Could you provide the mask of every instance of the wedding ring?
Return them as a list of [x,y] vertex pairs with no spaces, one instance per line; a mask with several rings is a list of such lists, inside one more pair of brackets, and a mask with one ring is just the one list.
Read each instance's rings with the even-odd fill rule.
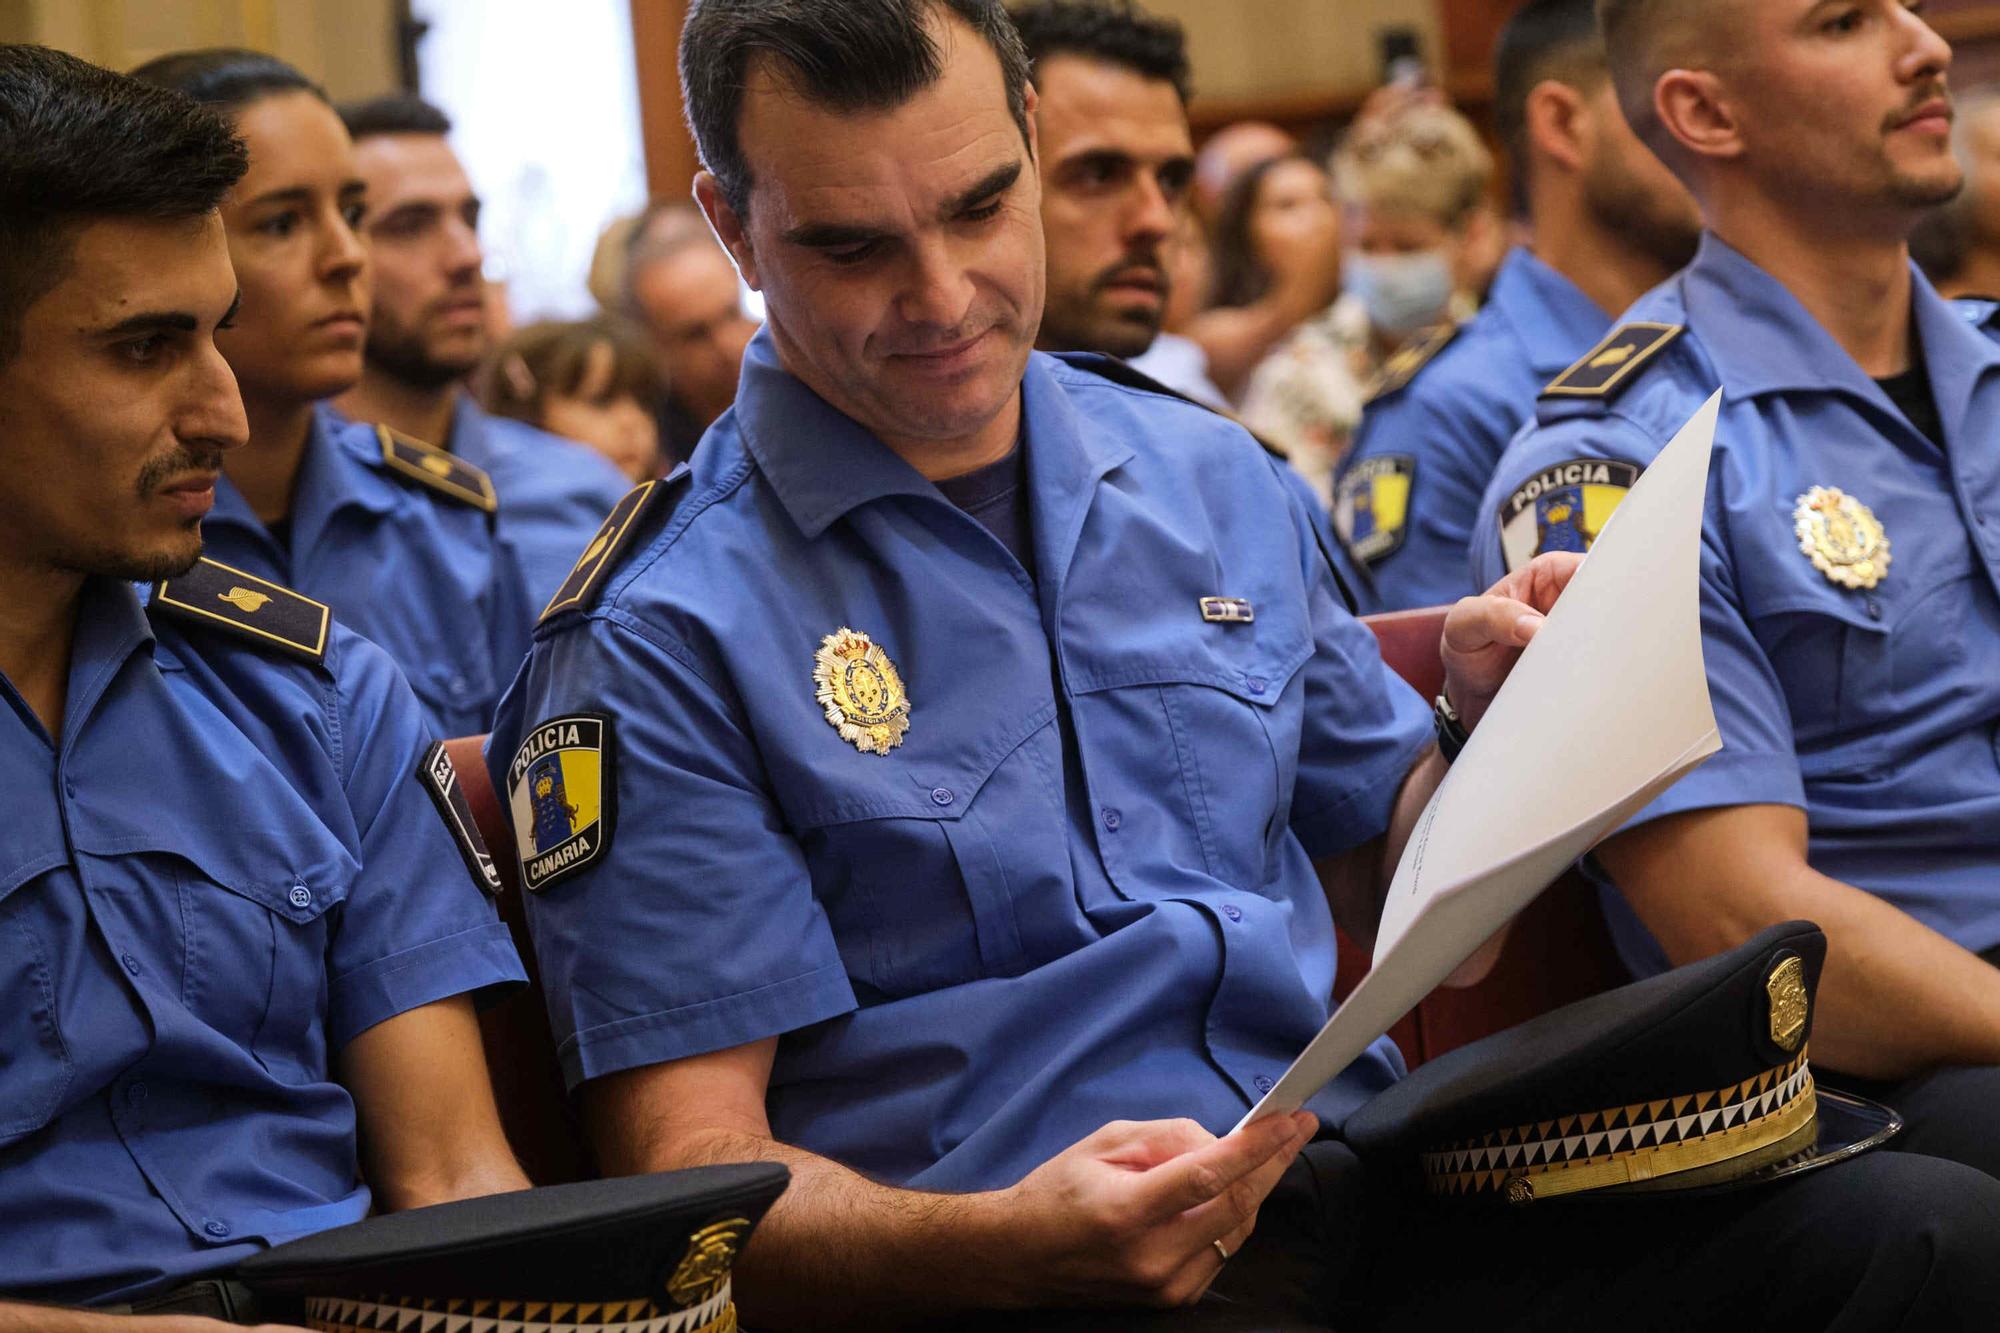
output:
[[1220,1238],[1212,1240],[1212,1245],[1218,1255],[1224,1263],[1228,1262],[1232,1256],[1224,1246]]

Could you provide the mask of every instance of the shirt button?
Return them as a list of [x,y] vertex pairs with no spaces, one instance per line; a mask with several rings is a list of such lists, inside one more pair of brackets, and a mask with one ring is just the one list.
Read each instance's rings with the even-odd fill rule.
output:
[[66,795],[71,799],[75,799],[77,795],[77,788],[74,780],[66,779],[64,783],[64,790]]
[[1264,678],[1254,677],[1247,680],[1247,688],[1252,695],[1259,696],[1263,695],[1267,688],[1267,682]]
[[1865,607],[1868,616],[1873,620],[1880,621],[1884,615],[1880,602],[1871,596],[1866,600]]
[[131,976],[137,977],[141,971],[141,965],[138,959],[129,953],[121,954],[121,962]]
[[931,790],[930,797],[934,804],[940,807],[948,807],[956,800],[952,791],[942,787],[938,787]]
[[1274,1086],[1274,1081],[1267,1076],[1259,1075],[1254,1080],[1254,1085],[1260,1095],[1269,1093]]
[[1107,830],[1115,832],[1122,826],[1122,812],[1116,808],[1106,807],[1101,812],[1103,825]]
[[309,888],[302,883],[298,883],[291,888],[288,895],[289,900],[292,906],[298,909],[304,909],[311,905],[313,896]]
[[144,1104],[148,1098],[149,1092],[146,1084],[142,1082],[134,1082],[126,1089],[126,1099],[129,1105],[135,1108]]
[[231,1228],[225,1223],[218,1220],[211,1220],[203,1224],[203,1231],[211,1237],[222,1238],[230,1234]]
[[1222,906],[1222,913],[1232,922],[1240,922],[1243,915],[1240,909],[1232,904]]

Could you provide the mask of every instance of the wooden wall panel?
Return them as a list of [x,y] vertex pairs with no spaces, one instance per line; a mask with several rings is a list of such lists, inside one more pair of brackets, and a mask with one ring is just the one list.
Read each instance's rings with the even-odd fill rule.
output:
[[685,123],[677,62],[678,43],[687,8],[686,0],[630,0],[649,191],[654,198],[686,198],[699,164],[695,148]]

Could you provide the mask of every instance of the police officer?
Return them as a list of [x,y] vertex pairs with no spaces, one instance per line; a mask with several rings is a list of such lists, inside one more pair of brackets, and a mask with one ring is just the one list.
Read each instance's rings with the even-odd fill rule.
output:
[[291,586],[330,604],[340,620],[386,649],[406,674],[439,734],[453,736],[485,732],[500,692],[519,664],[534,617],[519,556],[506,526],[496,523],[497,495],[488,474],[462,459],[386,427],[350,423],[318,404],[360,379],[369,300],[368,255],[361,232],[368,201],[346,132],[324,95],[291,66],[254,52],[215,50],[162,57],[135,72],[142,80],[178,89],[226,112],[250,150],[250,170],[222,206],[244,300],[233,325],[219,341],[241,388],[251,428],[250,444],[230,457],[206,535],[211,556],[227,564]]
[[1916,12],[1891,0],[1671,6],[1620,2],[1603,7],[1611,65],[1628,117],[1696,193],[1710,228],[1691,267],[1628,311],[1623,326],[1545,390],[1534,427],[1510,446],[1487,494],[1475,565],[1487,575],[1546,550],[1585,548],[1642,467],[1718,386],[1723,394],[1701,568],[1705,659],[1724,749],[1595,854],[1622,891],[1606,900],[1626,960],[1642,973],[1721,950],[1770,922],[1802,916],[1822,923],[1832,944],[1813,1053],[1821,1065],[1879,1081],[1913,1124],[1901,1143],[2000,1170],[1990,1119],[2000,1075],[2000,751],[2000,466],[1992,424],[2000,407],[2000,324],[1990,303],[1947,304],[1911,266],[1903,238],[1920,215],[1958,189],[1946,76],[1952,53]]
[[255,576],[197,561],[222,457],[245,441],[245,412],[214,338],[234,310],[238,287],[217,203],[244,172],[244,151],[221,120],[189,100],[36,47],[2,46],[0,52],[0,459],[9,478],[9,515],[0,552],[0,1048],[0,1329],[68,1333],[124,1327],[104,1314],[22,1305],[26,1300],[179,1316],[132,1327],[190,1333],[245,1311],[215,1278],[264,1245],[392,1210],[525,1185],[497,1125],[470,994],[523,979],[506,931],[467,872],[477,843],[456,840],[418,776],[431,744],[416,701],[381,651],[329,621],[325,606]]
[[382,424],[416,439],[441,442],[450,453],[490,475],[499,499],[499,517],[521,554],[534,609],[544,605],[609,511],[630,487],[623,474],[595,451],[522,422],[488,415],[462,386],[491,349],[479,229],[480,201],[446,138],[452,124],[442,111],[414,96],[394,95],[340,107],[371,207],[364,229],[369,240],[372,293],[362,379],[336,401],[350,419]]
[[1350,552],[1371,576],[1362,594],[1366,610],[1381,611],[1446,604],[1475,589],[1467,558],[1482,493],[1503,448],[1528,417],[1539,389],[1609,331],[1611,317],[1691,259],[1701,226],[1691,197],[1627,126],[1610,81],[1591,0],[1537,0],[1516,14],[1501,35],[1496,62],[1496,118],[1517,169],[1517,192],[1534,239],[1505,258],[1482,310],[1466,324],[1419,341],[1394,360],[1363,416],[1354,448],[1335,486],[1335,526]]
[[[1208,411],[1099,375],[1097,359],[1031,353],[1043,290],[1031,88],[1017,37],[993,0],[850,0],[834,25],[819,0],[709,0],[690,8],[680,65],[705,163],[697,195],[769,312],[736,402],[678,476],[625,503],[554,604],[496,725],[487,760],[512,809],[554,1031],[605,1169],[623,1174],[701,1160],[780,1159],[795,1181],[743,1257],[748,1324],[820,1326],[993,1307],[1187,1304],[1224,1274],[1215,1327],[1269,1327],[1276,1307],[1317,1328],[1352,1307],[1353,1326],[1522,1323],[1601,1302],[1624,1276],[1670,1272],[1688,1292],[1727,1293],[1750,1323],[1863,1309],[1960,1323],[1949,1304],[1985,1294],[1999,1185],[1957,1165],[1884,1154],[1800,1179],[1748,1208],[1710,1201],[1651,1215],[1607,1246],[1600,1218],[1474,1235],[1439,1227],[1449,1280],[1404,1285],[1371,1268],[1369,1238],[1406,1237],[1415,1218],[1371,1207],[1345,1145],[1305,1142],[1398,1075],[1392,1047],[1378,1043],[1298,1117],[1272,1117],[1220,1139],[1324,1022],[1333,980],[1333,913],[1366,938],[1392,862],[1444,765],[1422,703],[1386,672],[1368,632],[1340,608],[1300,494],[1242,430]],[[1444,644],[1452,705],[1473,725],[1574,563],[1552,559],[1455,608]],[[1504,1267],[1546,1280],[1548,1304],[1493,1307],[1486,1295]],[[1139,1311],[1012,1317],[1037,1327],[1150,1327]],[[1589,1243],[1588,1263],[1532,1265],[1520,1245],[1550,1253]],[[1673,1295],[1627,1323],[1687,1311]]]

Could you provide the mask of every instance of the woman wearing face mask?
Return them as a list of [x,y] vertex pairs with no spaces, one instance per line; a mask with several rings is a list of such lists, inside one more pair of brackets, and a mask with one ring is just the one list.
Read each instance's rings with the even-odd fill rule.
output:
[[1485,200],[1493,161],[1469,123],[1446,107],[1419,105],[1356,126],[1335,154],[1333,178],[1345,248],[1341,265],[1342,295],[1320,315],[1306,322],[1254,371],[1242,405],[1245,422],[1281,448],[1324,499],[1330,500],[1330,481],[1386,362],[1404,345],[1440,323],[1470,316],[1496,262],[1500,228]]
[[375,641],[397,660],[441,736],[481,733],[525,652],[533,620],[517,556],[496,525],[492,485],[481,471],[423,443],[336,417],[320,401],[353,386],[361,376],[370,295],[367,251],[359,231],[367,203],[347,132],[322,91],[284,62],[250,51],[208,50],[165,56],[133,71],[136,78],[181,91],[224,112],[249,151],[249,171],[221,205],[241,297],[233,323],[215,339],[238,380],[250,430],[248,445],[230,451],[203,534],[209,557],[328,604],[338,620]]

